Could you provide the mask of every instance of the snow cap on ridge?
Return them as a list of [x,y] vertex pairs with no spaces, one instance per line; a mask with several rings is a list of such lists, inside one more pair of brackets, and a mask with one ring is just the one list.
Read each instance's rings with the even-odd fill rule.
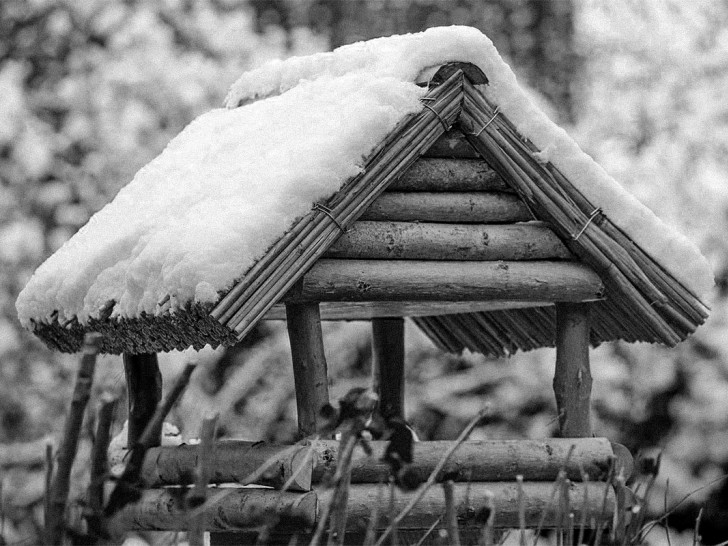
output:
[[112,317],[136,317],[142,312],[155,313],[158,302],[170,295],[173,310],[191,301],[212,303],[317,201],[331,197],[345,181],[360,172],[364,158],[407,115],[423,109],[419,99],[425,91],[413,83],[422,71],[451,61],[472,62],[491,80],[483,92],[556,167],[618,226],[696,295],[702,296],[714,285],[708,264],[693,244],[667,226],[619,185],[529,100],[487,36],[470,27],[444,27],[344,46],[332,52],[273,62],[243,75],[230,89],[225,108],[214,110],[195,119],[106,206],[38,269],[16,302],[21,322],[47,321],[57,309],[61,319],[76,316],[82,324],[99,313],[109,300],[116,301]]

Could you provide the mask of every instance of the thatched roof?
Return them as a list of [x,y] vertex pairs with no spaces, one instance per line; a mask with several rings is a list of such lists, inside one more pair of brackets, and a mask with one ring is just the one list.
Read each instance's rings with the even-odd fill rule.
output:
[[[78,322],[37,324],[34,331],[52,347],[65,351],[77,351],[85,331],[103,332],[105,352],[153,352],[233,343],[245,335],[332,244],[343,227],[349,226],[374,198],[445,132],[445,125],[456,124],[464,130],[470,142],[531,207],[536,217],[549,221],[569,249],[596,270],[608,287],[604,300],[593,304],[591,341],[595,345],[607,340],[648,341],[673,345],[691,333],[708,315],[704,305],[626,237],[604,215],[592,215],[599,205],[587,202],[554,167],[534,161],[530,147],[495,109],[460,72],[445,85],[430,92],[430,107],[407,120],[371,155],[363,174],[353,179],[321,209],[314,210],[282,238],[215,306],[189,305],[181,310],[133,318],[111,319],[102,315],[82,326]],[[443,349],[458,352],[465,348],[497,356],[554,344],[555,313],[552,307],[536,307],[415,317],[414,321]],[[494,140],[494,136],[510,135],[508,147]],[[478,133],[475,125],[492,118],[489,127]],[[358,195],[356,204],[346,204],[347,196]],[[432,125],[430,134],[422,136],[421,127]],[[384,165],[395,168],[384,176],[380,173]],[[301,255],[291,251],[306,241]],[[451,108],[465,98],[463,108]]]
[[[686,338],[707,318],[708,310],[696,293],[705,283],[690,284],[684,271],[676,270],[669,254],[644,250],[653,242],[635,241],[634,228],[615,221],[608,187],[587,197],[583,187],[550,162],[549,150],[540,150],[509,120],[512,113],[486,96],[483,76],[476,68],[450,65],[438,74],[428,92],[420,98],[421,108],[407,115],[369,152],[358,175],[348,178],[329,198],[317,201],[309,212],[297,218],[235,282],[206,301],[178,301],[170,293],[152,309],[124,316],[115,313],[119,303],[111,298],[101,309],[80,319],[60,308],[48,316],[27,318],[31,329],[52,348],[67,352],[79,351],[84,332],[98,331],[104,334],[103,352],[144,353],[234,343],[244,337],[259,321],[275,316],[277,305],[294,295],[296,286],[347,229],[430,148],[441,146],[445,135],[458,130],[478,157],[489,165],[509,189],[517,195],[534,218],[548,224],[580,264],[596,273],[600,282],[587,299],[600,299],[593,303],[591,341],[595,345],[607,340],[647,341],[673,345]],[[416,324],[444,349],[457,352],[465,348],[491,355],[502,355],[554,344],[555,314],[550,301],[516,301],[472,304],[462,301],[434,305],[438,313],[429,314],[427,305],[404,301],[389,306],[384,301],[366,308],[363,313],[395,313],[413,316]],[[619,196],[620,208],[631,207],[642,216],[644,208]],[[346,316],[347,303],[336,304],[335,316]],[[649,218],[650,233],[659,233],[660,224]],[[699,255],[679,239],[676,246]],[[699,262],[696,277],[706,276]],[[349,304],[351,309],[358,307],[361,317],[361,302]]]

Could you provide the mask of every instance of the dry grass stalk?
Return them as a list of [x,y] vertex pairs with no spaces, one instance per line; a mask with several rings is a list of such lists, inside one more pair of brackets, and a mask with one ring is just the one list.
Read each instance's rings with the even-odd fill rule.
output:
[[445,499],[447,532],[449,543],[453,546],[460,546],[460,536],[458,527],[457,512],[454,497],[454,483],[452,480],[448,480],[443,483],[443,487]]
[[44,539],[46,544],[53,545],[62,543],[66,527],[65,518],[66,506],[69,490],[72,465],[75,457],[86,407],[89,399],[95,370],[96,359],[102,340],[101,335],[94,333],[85,335],[83,354],[77,376],[71,405],[58,455],[58,462],[50,486],[45,517]]

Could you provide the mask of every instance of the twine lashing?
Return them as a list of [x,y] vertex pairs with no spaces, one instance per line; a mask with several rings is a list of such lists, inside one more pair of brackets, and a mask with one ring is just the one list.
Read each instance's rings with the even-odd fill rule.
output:
[[322,212],[330,218],[333,223],[337,226],[342,233],[346,233],[348,230],[342,226],[340,222],[335,218],[332,212],[329,208],[322,204],[318,203],[314,203],[311,210]]
[[599,215],[603,213],[602,208],[596,208],[591,214],[584,225],[576,235],[571,238],[576,242],[584,232],[591,222]]
[[447,123],[435,109],[425,102],[421,101],[424,107],[431,111],[438,119],[441,123],[445,130],[445,131],[449,131],[450,127]]
[[496,116],[500,113],[499,110],[499,106],[496,106],[491,117],[477,133],[471,133],[472,136],[477,137],[495,120]]

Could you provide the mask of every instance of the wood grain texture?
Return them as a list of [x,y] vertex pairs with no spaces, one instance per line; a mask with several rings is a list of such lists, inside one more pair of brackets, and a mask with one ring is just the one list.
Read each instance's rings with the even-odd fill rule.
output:
[[[373,318],[390,317],[416,317],[465,313],[472,313],[476,312],[551,306],[553,302],[493,300],[493,301],[464,302],[442,301],[392,301],[370,302],[322,302],[320,306],[321,320],[369,320]],[[264,316],[265,320],[286,320],[285,305],[277,304]]]
[[328,391],[327,365],[324,350],[319,308],[316,302],[309,303],[286,303],[287,324],[293,364],[299,435],[305,437],[316,433],[321,408],[329,402]]
[[415,221],[457,223],[512,223],[533,220],[531,213],[520,198],[511,193],[493,192],[385,192],[374,201],[363,213],[359,219],[381,221],[386,220],[411,222]]
[[[527,481],[554,481],[560,470],[564,470],[571,481],[581,481],[583,470],[591,481],[605,480],[609,471],[610,459],[616,454],[620,462],[620,468],[629,469],[634,465],[629,451],[622,448],[616,453],[607,438],[559,439],[540,440],[469,440],[462,443],[448,461],[438,479],[447,478],[457,482],[477,481],[512,481],[518,473]],[[312,484],[320,483],[336,471],[339,457],[339,442],[332,440],[312,440],[303,445],[289,446],[238,440],[217,441],[210,464],[211,472],[210,483],[235,483],[242,485],[254,484],[280,488],[301,465],[306,463],[294,484],[295,490],[308,491]],[[197,447],[191,445],[152,447],[145,456],[142,475],[148,487],[179,485],[193,471],[197,463]],[[373,441],[371,458],[360,449],[355,449],[352,466],[351,483],[379,483],[387,478],[389,469],[382,460],[387,444],[383,441]],[[415,443],[413,470],[424,482],[453,442],[451,441],[433,441]],[[267,471],[261,472],[264,463],[268,464]],[[308,450],[312,448],[312,457],[307,458]]]
[[[458,520],[461,527],[482,526],[483,522],[477,517],[492,503],[495,507],[494,527],[500,529],[519,528],[519,507],[517,483],[511,482],[482,482],[467,484],[455,484],[453,493]],[[615,502],[614,492],[608,484],[597,482],[569,483],[567,491],[573,502],[571,506],[576,521],[580,521],[583,509],[596,521],[606,522],[611,520]],[[537,528],[543,519],[543,528],[554,528],[558,526],[560,517],[558,510],[550,501],[553,484],[546,482],[523,482],[525,509],[525,524],[527,528]],[[347,531],[365,531],[370,515],[372,506],[377,502],[379,486],[374,484],[351,485],[349,496]],[[398,526],[402,529],[427,529],[436,520],[445,514],[445,498],[440,488],[431,488]],[[396,515],[404,508],[414,493],[397,492],[391,511]],[[331,492],[321,490],[319,505],[327,502]],[[381,518],[378,529],[383,529],[388,526],[387,518]],[[584,488],[588,489],[588,500],[584,503]],[[606,510],[601,510],[606,492]]]
[[[572,481],[582,481],[581,468],[588,475],[590,480],[605,480],[609,471],[610,458],[614,456],[613,448],[607,438],[581,438],[575,439],[517,440],[469,440],[462,443],[448,461],[437,481],[447,478],[457,482],[512,481],[520,473],[526,481],[554,481],[560,470],[564,470]],[[352,465],[352,483],[379,483],[388,476],[388,467],[382,460],[387,442],[372,442],[372,456],[368,457],[359,449],[355,454]],[[422,480],[426,480],[451,445],[451,441],[416,442],[414,449],[413,473]],[[339,443],[327,440],[312,441],[316,456],[313,473],[313,483],[320,483],[326,475],[335,472],[338,457]],[[630,464],[628,452],[623,454],[625,467]],[[568,456],[573,445],[572,455]]]
[[458,129],[452,129],[440,137],[423,155],[426,157],[439,158],[481,158],[479,154],[468,142],[462,132]]
[[[210,484],[235,483],[241,485],[256,484],[280,489],[294,474],[298,470],[296,477],[289,487],[294,491],[310,491],[314,460],[306,457],[307,448],[299,446],[286,446],[258,442],[234,440],[223,440],[215,442],[215,448],[210,460]],[[189,475],[196,467],[199,453],[198,446],[185,444],[178,446],[167,446],[150,449],[145,456],[142,471],[142,477],[147,487],[155,487],[182,484],[185,475]]]
[[598,276],[586,266],[570,262],[537,261],[527,262],[483,262],[350,260],[320,259],[286,297],[286,302],[321,301],[481,301],[494,300],[539,301],[581,301],[597,299],[602,296],[602,283]]
[[592,433],[590,415],[592,380],[589,361],[589,305],[581,303],[561,303],[556,305],[557,317],[556,340],[556,362],[553,386],[556,399],[561,436],[567,438],[577,438],[590,437]]
[[416,260],[453,260],[474,261],[572,259],[572,254],[548,226],[537,222],[502,225],[478,224],[459,224],[371,221],[358,221],[328,249],[325,256],[330,258]]
[[498,191],[513,192],[512,188],[493,170],[487,162],[481,159],[463,159],[429,158],[424,157],[417,160],[400,178],[393,182],[387,191],[463,192],[480,191]]

